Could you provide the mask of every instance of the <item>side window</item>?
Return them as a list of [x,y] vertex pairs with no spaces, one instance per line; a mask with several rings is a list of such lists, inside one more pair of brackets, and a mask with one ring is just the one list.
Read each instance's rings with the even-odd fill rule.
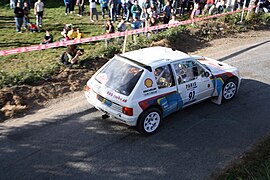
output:
[[172,71],[169,65],[164,65],[166,66],[161,66],[155,69],[154,72],[155,78],[159,89],[162,88],[171,87],[175,85],[174,80],[172,75]]
[[204,72],[203,68],[194,61],[190,60],[186,61],[181,61],[174,64],[175,72],[176,70],[177,80],[179,84],[180,84],[188,82],[193,80],[197,78]]

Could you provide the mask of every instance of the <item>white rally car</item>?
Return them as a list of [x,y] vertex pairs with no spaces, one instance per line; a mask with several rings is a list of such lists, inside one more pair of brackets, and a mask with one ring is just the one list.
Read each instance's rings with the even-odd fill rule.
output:
[[109,117],[109,115],[118,119],[124,123],[131,126],[137,126],[138,131],[145,135],[149,135],[155,132],[158,128],[162,119],[172,113],[193,104],[212,97],[212,101],[218,104],[231,99],[236,95],[240,84],[240,78],[238,69],[227,64],[208,58],[200,56],[191,56],[185,53],[164,47],[151,47],[125,53],[114,57],[95,73],[87,83],[85,90],[85,95],[89,103],[104,113],[103,118]]

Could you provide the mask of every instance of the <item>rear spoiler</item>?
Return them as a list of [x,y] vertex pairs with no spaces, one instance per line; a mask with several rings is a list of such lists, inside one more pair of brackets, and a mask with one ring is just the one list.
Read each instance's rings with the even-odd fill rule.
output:
[[135,64],[140,66],[146,69],[150,72],[152,72],[152,68],[149,66],[134,60],[121,55],[115,55],[116,57],[124,59],[130,61]]

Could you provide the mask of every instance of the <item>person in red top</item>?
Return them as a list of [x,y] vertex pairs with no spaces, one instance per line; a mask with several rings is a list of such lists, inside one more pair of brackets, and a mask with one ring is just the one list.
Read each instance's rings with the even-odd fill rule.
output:
[[33,23],[30,22],[28,25],[29,25],[29,31],[32,32],[40,32],[40,30],[38,26]]
[[214,5],[214,0],[207,0],[202,13],[204,16],[206,13],[210,15],[215,6],[214,7],[215,3]]

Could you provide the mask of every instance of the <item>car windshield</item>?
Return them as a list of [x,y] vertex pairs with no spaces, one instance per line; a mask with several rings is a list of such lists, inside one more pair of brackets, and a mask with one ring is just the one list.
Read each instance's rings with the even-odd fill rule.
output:
[[122,61],[115,58],[108,64],[107,64],[105,68],[100,71],[97,75],[95,79],[100,83],[110,88],[119,93],[127,96],[131,93],[142,74],[143,73],[143,69]]

